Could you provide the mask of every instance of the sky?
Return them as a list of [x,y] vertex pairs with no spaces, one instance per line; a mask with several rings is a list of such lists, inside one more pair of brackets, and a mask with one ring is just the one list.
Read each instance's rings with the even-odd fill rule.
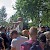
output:
[[17,0],[0,0],[0,8],[3,6],[5,6],[7,15],[7,20],[14,14],[15,14],[16,11],[12,8],[12,5],[15,5],[15,1]]

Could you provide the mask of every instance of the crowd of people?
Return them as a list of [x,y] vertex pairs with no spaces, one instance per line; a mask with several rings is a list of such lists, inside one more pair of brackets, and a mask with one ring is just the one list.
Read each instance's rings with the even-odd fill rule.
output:
[[[0,26],[0,50],[50,50],[50,28],[48,27],[43,26],[39,27],[35,27],[33,26],[29,28],[31,29],[26,30],[28,29],[24,29],[24,30],[21,28],[19,28],[19,24],[22,23],[20,22],[24,20],[20,18],[19,17],[18,22],[12,22],[15,24],[14,29],[7,28],[3,26]],[[21,24],[20,26],[22,27]]]

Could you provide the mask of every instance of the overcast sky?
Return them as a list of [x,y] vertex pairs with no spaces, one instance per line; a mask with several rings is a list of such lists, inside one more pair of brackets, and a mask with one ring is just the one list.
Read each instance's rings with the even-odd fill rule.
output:
[[13,10],[12,5],[14,5],[16,0],[0,0],[0,8],[3,6],[5,6],[7,14],[8,14],[7,17],[8,20],[10,17],[11,16],[17,11]]

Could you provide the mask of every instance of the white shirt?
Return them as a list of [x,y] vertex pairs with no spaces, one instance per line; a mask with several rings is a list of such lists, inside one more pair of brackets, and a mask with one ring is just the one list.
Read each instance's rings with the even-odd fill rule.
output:
[[21,37],[18,37],[12,40],[11,44],[11,48],[12,47],[16,48],[16,50],[20,50],[21,44],[26,41],[28,40],[28,38],[23,36],[19,36]]
[[22,22],[18,25],[17,25],[16,29],[18,33],[21,33],[23,29],[23,22]]

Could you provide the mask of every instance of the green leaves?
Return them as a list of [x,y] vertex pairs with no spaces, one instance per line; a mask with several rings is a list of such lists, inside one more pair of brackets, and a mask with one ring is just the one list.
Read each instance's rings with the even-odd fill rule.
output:
[[6,25],[3,23],[6,23],[5,20],[6,15],[7,17],[6,8],[3,6],[0,10],[0,24],[2,25]]
[[[20,16],[24,18],[27,18],[26,20],[28,20],[28,18],[31,19],[33,24],[35,24],[35,25],[39,25],[40,17],[42,19],[42,22],[41,23],[42,23],[42,25],[45,25],[45,24],[48,25],[48,21],[50,21],[48,18],[49,18],[50,15],[49,14],[50,14],[49,10],[46,9],[50,9],[50,1],[49,0],[17,0],[15,5],[17,12],[16,14],[17,14],[17,16]],[[41,14],[42,16],[39,16],[41,10],[42,12]],[[47,19],[49,20],[47,21]],[[47,11],[48,11],[48,12]],[[49,13],[48,12],[49,12]],[[48,16],[48,17],[47,16]],[[25,21],[25,20],[24,20]],[[45,22],[44,22],[45,21]]]
[[6,9],[4,6],[0,9],[0,16],[1,14],[0,18],[1,17],[5,18],[7,16]]

